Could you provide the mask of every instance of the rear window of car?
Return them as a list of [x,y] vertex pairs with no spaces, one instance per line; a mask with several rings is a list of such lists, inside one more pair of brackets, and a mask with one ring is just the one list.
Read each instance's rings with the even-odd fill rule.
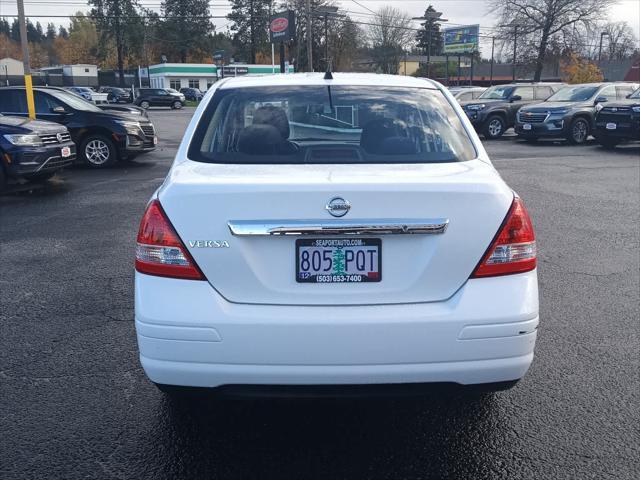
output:
[[231,88],[218,90],[203,114],[189,147],[189,158],[200,162],[234,164],[315,164],[338,163],[426,163],[467,161],[475,158],[476,152],[470,139],[455,111],[440,91],[420,88],[392,88],[357,86],[321,86]]

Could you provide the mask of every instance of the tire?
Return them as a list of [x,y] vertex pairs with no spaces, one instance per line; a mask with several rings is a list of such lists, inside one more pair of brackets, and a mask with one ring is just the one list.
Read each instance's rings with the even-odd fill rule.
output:
[[174,101],[171,107],[173,109],[181,109],[182,107],[182,103],[179,101]]
[[599,144],[603,147],[607,149],[612,149],[616,147],[620,142],[620,140],[616,138],[613,138],[606,137],[602,138],[598,138],[597,140]]
[[498,115],[492,115],[487,118],[483,130],[484,137],[490,140],[500,138],[504,133],[506,129],[506,125],[505,121],[502,116]]
[[140,102],[139,106],[144,109],[146,110],[147,109],[150,107],[150,103],[148,101],[144,100]]
[[37,173],[26,177],[26,181],[33,182],[38,182],[45,181],[53,177],[53,176],[58,172],[55,171],[51,172]]
[[96,169],[109,167],[117,161],[117,153],[116,148],[112,141],[103,135],[96,134],[94,135],[89,135],[82,140],[80,148],[80,155],[86,165]]
[[571,122],[570,126],[569,131],[566,138],[570,144],[575,145],[584,144],[587,140],[590,133],[590,128],[588,120],[582,117],[578,117]]

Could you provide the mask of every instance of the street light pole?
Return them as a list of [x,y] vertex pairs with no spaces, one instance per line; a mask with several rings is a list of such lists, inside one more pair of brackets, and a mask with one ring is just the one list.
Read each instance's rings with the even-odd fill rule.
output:
[[431,11],[426,11],[424,16],[420,17],[413,17],[412,20],[423,20],[426,22],[427,30],[427,77],[430,78],[431,76],[431,53],[432,31],[433,24],[437,22],[446,22],[449,20],[441,18],[443,12]]
[[33,89],[30,67],[30,63],[28,43],[23,0],[17,0],[19,27],[23,58],[24,74],[25,88],[27,100],[28,114],[30,119],[35,120],[36,116],[35,111]]
[[327,65],[325,70],[329,70],[329,59],[328,38],[328,16],[326,13],[324,17],[325,38],[325,61]]
[[428,32],[428,36],[427,57],[427,77],[429,78],[431,77],[431,73],[430,69],[431,67],[430,63],[431,53],[431,38],[432,26],[431,21],[427,20]]
[[518,25],[514,25],[514,43],[512,73],[512,81],[514,81],[515,83],[516,77],[516,69],[517,47],[517,39]]
[[310,0],[306,0],[307,25],[307,49],[308,69],[309,73],[314,71],[313,66],[312,37],[312,24],[311,5]]

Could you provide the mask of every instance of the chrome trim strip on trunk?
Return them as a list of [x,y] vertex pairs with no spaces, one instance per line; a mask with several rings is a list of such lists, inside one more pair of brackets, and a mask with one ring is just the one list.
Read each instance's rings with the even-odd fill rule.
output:
[[262,221],[244,220],[232,220],[228,222],[229,231],[235,236],[316,235],[358,235],[371,234],[376,235],[399,234],[440,234],[444,233],[449,223],[448,219],[440,218],[436,219],[421,219],[395,220],[387,219],[371,221],[364,220],[360,221],[314,221],[310,220],[290,221],[266,220]]

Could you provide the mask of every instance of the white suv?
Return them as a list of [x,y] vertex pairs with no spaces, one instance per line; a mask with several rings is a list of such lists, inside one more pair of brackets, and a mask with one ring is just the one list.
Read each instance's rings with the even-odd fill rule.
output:
[[538,295],[534,231],[523,202],[499,177],[463,111],[449,92],[437,83],[409,77],[340,73],[332,75],[304,74],[224,79],[208,92],[192,118],[167,179],[150,200],[140,226],[136,249],[135,321],[142,365],[149,378],[167,392],[173,386],[202,387],[445,383],[484,384],[492,389],[507,388],[523,377],[532,361],[538,323]]

